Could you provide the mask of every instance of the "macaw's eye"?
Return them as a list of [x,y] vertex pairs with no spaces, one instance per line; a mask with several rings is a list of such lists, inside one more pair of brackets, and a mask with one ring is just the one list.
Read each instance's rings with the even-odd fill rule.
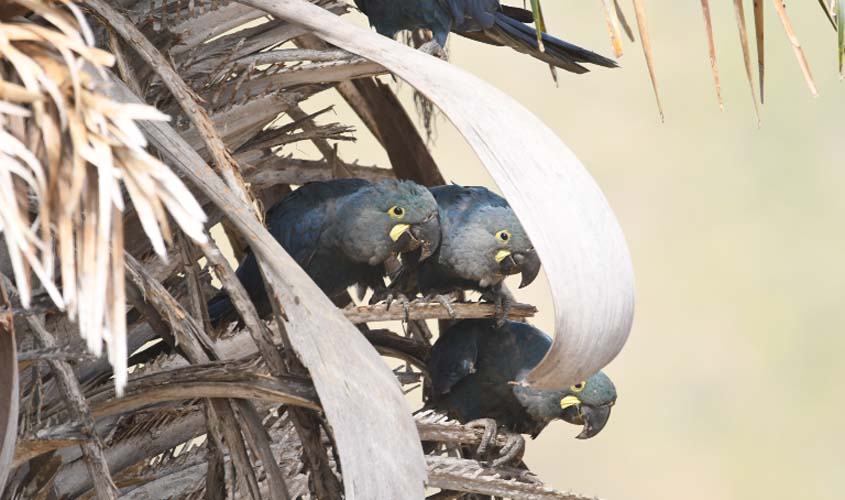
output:
[[507,230],[499,230],[495,235],[496,239],[501,242],[503,243],[507,243],[510,239],[511,237],[511,233]]
[[582,391],[585,387],[587,382],[583,381],[582,381],[570,387],[570,389],[574,392],[578,393]]
[[392,206],[388,211],[389,215],[395,219],[401,219],[403,218],[405,214],[405,210],[403,207],[397,206]]

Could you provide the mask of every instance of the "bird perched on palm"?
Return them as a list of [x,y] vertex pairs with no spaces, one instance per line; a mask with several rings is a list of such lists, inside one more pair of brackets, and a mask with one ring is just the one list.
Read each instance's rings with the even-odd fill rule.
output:
[[[617,395],[613,382],[602,372],[574,385],[556,390],[535,390],[518,383],[539,363],[551,346],[551,338],[538,329],[525,323],[508,321],[498,328],[493,320],[464,320],[447,329],[433,346],[427,367],[430,375],[431,385],[426,406],[443,412],[464,423],[485,428],[485,439],[479,449],[481,455],[488,448],[498,425],[510,433],[529,434],[534,438],[553,420],[560,419],[584,427],[577,438],[587,439],[595,436],[605,427]],[[507,462],[521,455],[525,441],[517,434],[510,434],[502,455],[494,464]]]
[[588,63],[611,68],[618,66],[613,60],[545,33],[541,34],[544,50],[539,48],[537,31],[526,23],[533,21],[533,14],[527,10],[502,5],[498,0],[355,0],[355,4],[367,16],[371,24],[380,34],[393,38],[400,30],[429,29],[435,37],[425,49],[433,53],[442,52],[450,32],[493,45],[506,46],[552,65],[574,73],[584,73],[590,70],[581,64]]
[[[347,288],[355,284],[379,290],[384,287],[385,261],[399,253],[417,250],[423,260],[430,256],[439,243],[440,233],[436,201],[427,189],[413,182],[389,180],[373,183],[360,179],[338,179],[332,181],[308,183],[288,195],[267,211],[266,222],[269,232],[308,274],[325,294],[341,306],[348,299]],[[237,270],[237,275],[262,317],[269,314],[271,309],[255,255],[249,252]],[[228,296],[222,293],[209,302],[209,315],[214,325],[234,319],[234,308]]]
[[451,311],[447,295],[455,291],[470,290],[481,292],[483,298],[497,305],[499,319],[505,318],[514,300],[502,285],[505,276],[522,273],[520,288],[528,285],[538,276],[541,265],[540,260],[519,220],[505,199],[483,187],[471,186],[445,185],[430,188],[438,206],[441,234],[440,244],[430,259],[421,259],[420,253],[409,253],[403,256],[403,265],[394,276],[390,287],[410,297],[420,293],[428,299],[437,299]]

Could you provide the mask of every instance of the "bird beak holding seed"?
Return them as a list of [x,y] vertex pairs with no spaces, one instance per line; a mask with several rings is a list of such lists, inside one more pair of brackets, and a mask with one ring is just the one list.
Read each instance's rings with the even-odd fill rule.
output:
[[[406,229],[394,241],[394,251],[399,254],[410,252],[420,247],[421,243],[414,235],[410,229]],[[393,237],[392,233],[390,237]]]
[[436,214],[432,214],[430,217],[421,223],[414,226],[411,230],[414,234],[421,242],[421,248],[420,261],[423,261],[435,253],[439,246],[441,237],[441,230],[439,220]]
[[424,260],[432,255],[439,245],[440,239],[440,228],[438,218],[432,217],[421,223],[412,226],[407,224],[396,224],[389,233],[391,238],[395,243],[394,247],[396,252],[401,253],[405,253],[420,249],[420,261]]
[[499,266],[500,273],[504,275],[510,275],[522,272],[522,279],[519,288],[522,288],[530,284],[538,276],[541,265],[538,255],[533,249],[526,252],[522,252],[514,253],[506,249],[501,249],[495,254],[495,259]]

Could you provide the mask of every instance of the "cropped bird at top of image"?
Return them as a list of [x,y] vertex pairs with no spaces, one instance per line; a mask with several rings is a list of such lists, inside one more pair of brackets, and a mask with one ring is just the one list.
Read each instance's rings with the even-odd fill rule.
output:
[[439,53],[445,49],[447,38],[450,31],[487,44],[506,46],[573,73],[584,73],[589,70],[581,64],[588,63],[611,68],[618,66],[613,60],[554,37],[528,25],[535,18],[531,11],[503,5],[497,0],[448,0],[444,1],[424,0],[355,0],[356,4],[379,33],[392,38],[401,30],[426,29],[432,32],[433,39],[423,50]]

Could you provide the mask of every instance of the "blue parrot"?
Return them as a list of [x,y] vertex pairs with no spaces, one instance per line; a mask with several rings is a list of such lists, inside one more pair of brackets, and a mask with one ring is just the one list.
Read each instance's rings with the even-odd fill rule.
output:
[[402,267],[392,277],[391,289],[409,297],[420,293],[428,299],[436,298],[451,310],[446,294],[462,290],[475,290],[481,292],[483,298],[497,304],[500,319],[506,317],[513,300],[503,287],[504,277],[522,272],[521,288],[531,283],[539,273],[541,265],[539,258],[521,224],[505,199],[483,187],[473,186],[445,185],[429,188],[438,206],[441,234],[440,245],[429,259],[422,259],[418,252],[402,255]]
[[533,14],[527,10],[501,5],[500,0],[355,0],[355,4],[369,19],[370,23],[380,34],[392,38],[401,30],[427,29],[433,32],[435,46],[433,50],[437,52],[445,48],[448,34],[454,32],[465,37],[493,45],[507,46],[564,70],[580,74],[590,71],[580,63],[589,63],[612,68],[617,66],[615,61],[545,33],[541,35],[545,50],[540,50],[535,29],[525,23],[533,22]]
[[[307,183],[285,197],[269,209],[266,215],[266,222],[269,232],[304,270],[327,296],[341,306],[348,287],[355,285],[370,287],[376,290],[384,289],[385,261],[399,253],[417,250],[423,260],[432,255],[441,240],[436,201],[427,189],[410,181],[386,180],[375,184],[362,179],[338,179],[330,181]],[[270,314],[271,308],[255,256],[249,251],[236,273],[262,317]],[[235,311],[228,294],[221,292],[208,303],[209,315],[214,326],[234,319]]]
[[[606,425],[617,397],[616,388],[608,376],[602,372],[574,385],[554,390],[538,390],[517,384],[541,361],[551,346],[552,339],[540,330],[526,323],[507,321],[499,327],[490,319],[461,321],[444,331],[434,345],[427,365],[431,383],[426,408],[436,409],[464,423],[485,428],[485,440],[481,447],[487,447],[497,431],[497,424],[511,432],[530,435],[534,439],[552,421],[558,419],[584,427],[577,438],[586,439],[596,436]],[[504,460],[508,461],[521,453],[524,442],[520,437],[509,438]]]

